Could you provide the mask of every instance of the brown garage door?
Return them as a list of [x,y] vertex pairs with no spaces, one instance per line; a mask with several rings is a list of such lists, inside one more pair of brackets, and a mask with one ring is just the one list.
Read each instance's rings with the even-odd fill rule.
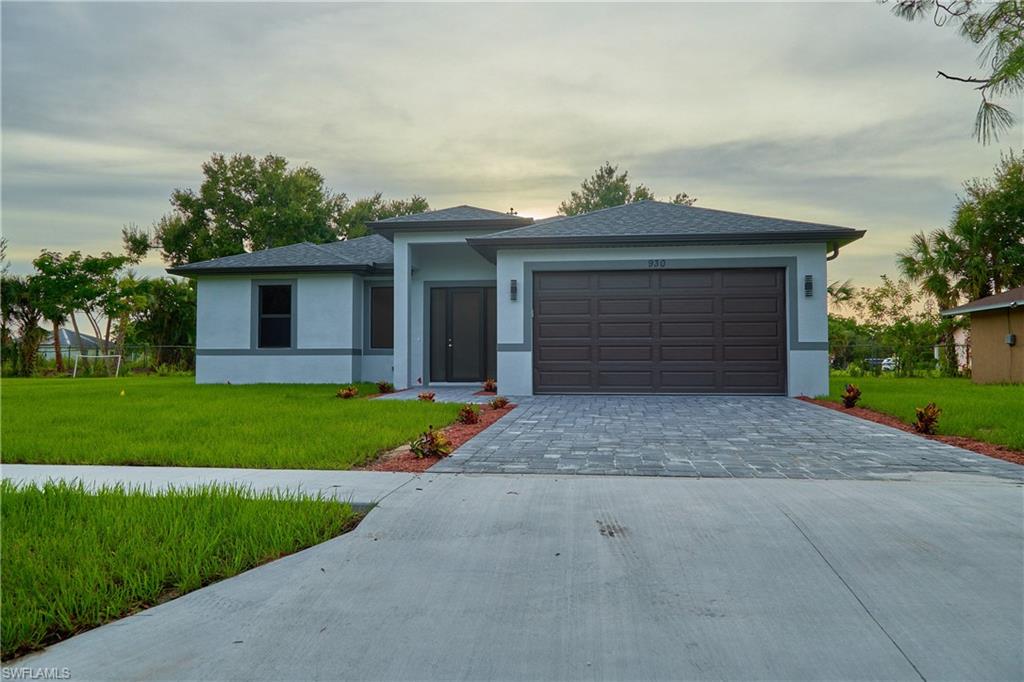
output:
[[688,270],[537,272],[534,276],[534,388],[537,393],[734,393],[781,394],[786,392],[785,289],[784,269],[704,269]]

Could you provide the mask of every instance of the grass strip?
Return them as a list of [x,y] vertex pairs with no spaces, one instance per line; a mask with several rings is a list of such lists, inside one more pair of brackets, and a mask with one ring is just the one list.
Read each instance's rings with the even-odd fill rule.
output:
[[851,377],[833,375],[830,380],[829,400],[841,402],[839,397],[847,383],[853,383],[861,389],[862,397],[858,405],[891,415],[908,424],[914,423],[916,408],[933,401],[943,410],[938,422],[938,434],[961,436],[1024,451],[1024,386],[1004,384],[976,384],[965,378],[929,378],[874,376]]
[[89,491],[76,481],[18,486],[5,479],[0,485],[0,567],[3,583],[0,617],[0,655],[5,659],[17,656],[331,538],[352,529],[362,516],[345,503],[310,495],[259,493],[235,486],[211,485],[155,492],[111,486]]
[[[2,460],[9,463],[198,466],[292,469],[348,469],[371,460],[379,453],[408,442],[431,425],[442,427],[454,422],[459,405],[410,401],[344,400],[336,397],[337,385],[196,385],[191,377],[132,377],[119,379],[3,379],[0,400],[3,415]],[[361,396],[377,390],[373,384],[359,384]]]

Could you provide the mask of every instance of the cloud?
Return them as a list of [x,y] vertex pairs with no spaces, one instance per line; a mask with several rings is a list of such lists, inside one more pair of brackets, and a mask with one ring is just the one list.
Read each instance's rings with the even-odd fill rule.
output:
[[172,188],[199,184],[201,163],[213,152],[277,153],[321,169],[332,188],[356,197],[380,190],[390,196],[426,195],[434,207],[466,202],[544,216],[603,161],[619,162],[662,196],[686,190],[707,206],[867,227],[870,236],[849,249],[832,269],[866,281],[892,269],[892,254],[911,233],[947,219],[960,179],[989,173],[999,149],[981,147],[968,138],[977,95],[932,77],[936,68],[973,70],[975,49],[950,30],[900,21],[876,4],[478,5],[224,4],[6,4],[2,4],[3,224],[16,258],[43,248],[117,249],[123,223],[149,224],[166,211]]

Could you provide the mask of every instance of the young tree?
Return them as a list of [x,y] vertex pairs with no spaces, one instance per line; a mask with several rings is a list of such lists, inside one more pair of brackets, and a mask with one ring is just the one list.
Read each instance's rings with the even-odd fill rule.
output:
[[194,282],[165,278],[156,278],[139,281],[138,293],[142,296],[141,304],[133,308],[130,317],[130,331],[135,342],[145,344],[155,349],[154,364],[191,364],[193,358],[185,349],[195,346],[196,294]]
[[957,26],[961,36],[980,47],[979,61],[987,73],[981,77],[951,75],[939,70],[936,75],[949,80],[968,84],[980,92],[981,102],[975,121],[975,135],[982,143],[988,143],[1013,125],[1014,117],[1008,109],[993,102],[990,97],[1012,97],[1020,95],[1024,89],[1024,4],[1018,0],[1004,0],[993,2],[981,2],[977,0],[897,0],[892,9],[897,16],[913,21],[930,15],[937,26]]
[[[618,172],[618,167],[606,162],[589,178],[584,180],[579,191],[573,190],[569,198],[561,203],[558,210],[559,214],[568,216],[577,215],[599,209],[636,202],[655,199],[653,192],[643,184],[631,185],[627,171]],[[671,203],[690,206],[697,200],[684,193],[680,193],[671,199]]]
[[928,308],[920,292],[908,281],[902,279],[895,281],[883,274],[882,283],[876,287],[861,287],[852,301],[858,320],[864,321],[875,339],[891,349],[897,365],[896,372],[900,375],[909,375],[913,373],[915,363],[930,359],[934,344],[939,335],[937,314]]
[[[39,297],[39,291],[32,277],[24,277],[3,275],[0,284],[0,317],[3,323],[4,335],[15,350],[16,368],[18,374],[22,376],[31,376],[35,370],[38,349],[46,333],[39,325],[43,318],[43,314],[37,304]],[[12,324],[16,327],[17,339],[15,340],[13,330],[7,327]]]
[[39,296],[38,305],[44,316],[51,323],[54,342],[56,369],[59,374],[64,372],[63,352],[61,344],[61,328],[75,312],[76,294],[75,288],[81,283],[78,271],[81,262],[76,251],[67,259],[57,252],[45,250],[32,262],[37,272],[33,277]]

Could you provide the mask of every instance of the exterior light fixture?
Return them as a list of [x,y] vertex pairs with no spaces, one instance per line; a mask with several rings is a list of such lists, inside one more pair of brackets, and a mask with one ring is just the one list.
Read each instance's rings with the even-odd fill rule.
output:
[[813,276],[809,274],[804,276],[804,291],[805,297],[813,297]]
[[510,301],[517,301],[518,291],[517,279],[512,279],[510,283]]

